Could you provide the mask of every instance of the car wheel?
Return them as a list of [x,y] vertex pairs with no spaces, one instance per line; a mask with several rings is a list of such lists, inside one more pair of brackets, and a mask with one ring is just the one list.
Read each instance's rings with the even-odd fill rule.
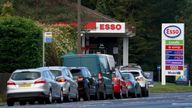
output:
[[115,95],[114,97],[114,91],[112,89],[112,92],[109,96],[110,99],[114,99]]
[[14,106],[14,100],[8,99],[7,101],[7,105],[10,106]]
[[51,104],[53,101],[52,92],[50,91],[48,95],[48,98],[46,100],[46,104]]
[[104,90],[104,91],[100,93],[100,98],[101,100],[105,100],[106,98],[106,90]]
[[26,101],[20,101],[19,104],[22,105],[26,105]]
[[77,92],[76,96],[77,97],[72,100],[76,102],[79,101],[80,101],[79,94]]
[[142,93],[141,87],[139,87],[139,90],[137,92],[137,97],[142,97],[143,94]]
[[32,105],[36,102],[32,100],[28,102],[30,103],[28,104]]
[[85,91],[84,98],[83,96],[84,100],[85,101],[91,100],[90,99],[90,89],[88,87]]
[[95,100],[100,100],[100,94],[98,90],[97,90],[95,94]]
[[57,103],[62,103],[64,100],[63,91],[61,89],[60,96],[60,97],[57,101]]
[[125,94],[123,94],[123,98],[128,98],[128,91],[127,89]]

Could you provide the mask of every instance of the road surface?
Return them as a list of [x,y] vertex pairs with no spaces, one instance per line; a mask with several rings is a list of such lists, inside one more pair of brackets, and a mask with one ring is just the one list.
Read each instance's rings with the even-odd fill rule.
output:
[[[58,103],[53,104],[37,105],[39,104],[31,105],[26,105],[24,106],[16,105],[13,107],[10,108],[192,108],[192,93],[153,93],[155,94],[150,94],[150,97],[140,98],[133,98],[121,99],[107,100],[89,101],[85,101],[75,102],[56,104]],[[7,108],[7,105],[1,105],[0,108]]]

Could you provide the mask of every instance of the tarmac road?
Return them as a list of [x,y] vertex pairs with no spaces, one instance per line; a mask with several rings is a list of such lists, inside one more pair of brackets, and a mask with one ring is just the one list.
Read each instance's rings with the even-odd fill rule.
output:
[[[37,104],[33,105],[26,105],[24,106],[16,105],[13,107],[9,107],[12,108],[192,108],[192,93],[153,93],[155,94],[150,94],[150,96],[149,97],[137,98],[118,99],[110,100],[106,100],[88,101],[72,102],[66,103],[56,104],[51,104],[39,105]],[[7,105],[1,105],[0,108],[7,108]]]

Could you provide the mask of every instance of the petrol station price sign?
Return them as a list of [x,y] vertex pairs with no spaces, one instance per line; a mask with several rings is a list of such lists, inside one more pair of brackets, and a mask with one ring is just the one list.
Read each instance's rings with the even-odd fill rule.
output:
[[184,24],[182,23],[163,23],[162,26],[162,74],[170,76],[183,75],[184,71]]

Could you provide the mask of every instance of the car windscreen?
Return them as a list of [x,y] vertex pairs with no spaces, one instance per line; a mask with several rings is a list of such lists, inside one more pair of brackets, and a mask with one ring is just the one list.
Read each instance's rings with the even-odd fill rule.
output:
[[62,74],[63,73],[59,70],[50,70],[55,77],[61,76]]
[[122,73],[122,77],[123,76],[125,80],[132,80],[133,81],[134,80],[134,76],[132,75],[130,74],[132,73],[124,73],[126,72]]
[[33,80],[38,79],[41,75],[41,73],[39,72],[33,72],[25,71],[27,72],[23,72],[13,73],[13,75],[11,77],[12,80]]
[[81,70],[79,69],[71,69],[70,71],[74,77],[81,76],[82,76]]

